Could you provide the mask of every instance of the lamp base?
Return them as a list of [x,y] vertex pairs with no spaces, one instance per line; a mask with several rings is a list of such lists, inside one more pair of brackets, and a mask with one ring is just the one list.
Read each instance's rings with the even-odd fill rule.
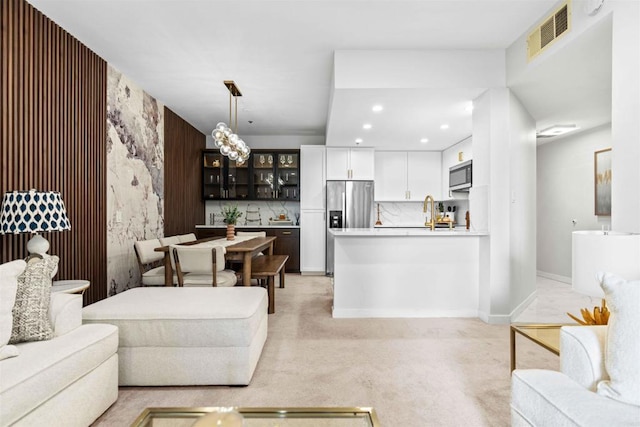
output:
[[36,233],[27,243],[26,248],[30,254],[34,254],[45,255],[49,248],[49,242],[45,238],[40,235]]
[[577,322],[582,325],[607,325],[610,313],[606,305],[605,299],[602,299],[602,307],[593,307],[593,315],[586,307],[580,310],[583,320],[579,319],[571,314],[567,313],[568,316]]

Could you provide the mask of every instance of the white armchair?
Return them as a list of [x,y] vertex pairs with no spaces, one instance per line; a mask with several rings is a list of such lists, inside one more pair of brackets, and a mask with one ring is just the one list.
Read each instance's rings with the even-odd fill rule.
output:
[[512,391],[511,410],[512,426],[552,426],[556,427],[567,426],[640,426],[640,406],[624,403],[596,393],[597,384],[601,381],[609,379],[605,366],[605,344],[607,340],[607,326],[569,326],[561,328],[560,343],[560,352],[561,372],[534,369],[526,370],[514,370],[512,378]]

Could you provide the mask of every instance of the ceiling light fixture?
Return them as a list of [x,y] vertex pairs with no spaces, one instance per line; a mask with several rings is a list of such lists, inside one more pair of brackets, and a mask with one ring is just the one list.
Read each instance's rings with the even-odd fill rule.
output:
[[575,124],[570,124],[568,125],[555,125],[538,132],[536,136],[540,138],[545,138],[552,137],[564,134],[579,129]]
[[449,125],[447,124],[442,124],[440,127],[440,129],[445,130],[449,128]]
[[[241,165],[249,159],[250,149],[246,144],[237,134],[238,125],[237,104],[237,98],[243,95],[235,84],[232,80],[223,82],[228,89],[230,94],[229,103],[229,126],[223,122],[218,123],[212,133],[216,147],[220,148],[220,153],[225,156],[228,156],[230,160],[236,161],[237,165]],[[233,132],[230,127],[232,124],[232,101],[235,100],[235,129]]]
[[428,138],[424,138],[420,139],[420,142],[423,143],[428,143],[429,139],[428,141]]
[[356,144],[359,144],[363,142],[363,139],[361,138],[356,138],[355,141]]
[[375,105],[372,107],[372,111],[375,112],[381,112],[383,110],[383,106],[381,105]]
[[368,130],[372,128],[372,125],[367,123],[365,124],[363,124],[363,129],[364,129]]

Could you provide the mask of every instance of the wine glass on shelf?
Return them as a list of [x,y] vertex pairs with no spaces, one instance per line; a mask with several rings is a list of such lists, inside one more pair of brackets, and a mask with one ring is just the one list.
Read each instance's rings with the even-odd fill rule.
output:
[[273,163],[273,156],[271,155],[268,156],[268,161],[269,165],[272,165]]
[[288,155],[287,158],[287,162],[290,167],[293,163],[293,157],[292,155]]
[[260,155],[259,158],[259,162],[261,166],[263,166],[265,162],[265,158],[264,155]]
[[285,157],[284,155],[280,155],[280,163],[283,167],[285,165],[286,161]]

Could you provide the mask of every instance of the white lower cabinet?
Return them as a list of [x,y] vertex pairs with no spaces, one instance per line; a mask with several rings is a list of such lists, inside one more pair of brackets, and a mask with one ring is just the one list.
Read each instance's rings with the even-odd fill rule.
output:
[[326,216],[324,210],[316,210],[310,211],[306,210],[302,210],[300,216],[300,236],[301,243],[300,251],[301,263],[300,270],[302,274],[324,274],[326,270],[325,264],[326,252]]

